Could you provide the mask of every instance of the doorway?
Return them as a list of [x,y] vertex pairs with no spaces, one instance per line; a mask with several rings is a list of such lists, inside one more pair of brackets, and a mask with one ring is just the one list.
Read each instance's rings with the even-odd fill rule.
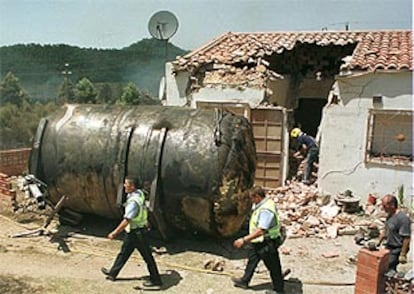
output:
[[301,128],[302,131],[314,137],[316,136],[321,119],[322,115],[322,110],[326,103],[326,98],[300,98],[299,100],[298,107],[294,111],[294,122],[295,122],[294,126]]

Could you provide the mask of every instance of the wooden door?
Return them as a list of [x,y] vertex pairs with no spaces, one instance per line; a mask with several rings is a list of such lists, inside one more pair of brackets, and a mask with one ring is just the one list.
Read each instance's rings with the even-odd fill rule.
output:
[[255,185],[259,185],[267,189],[270,189],[278,187],[282,185],[286,177],[285,175],[287,162],[286,159],[285,129],[286,121],[286,113],[283,108],[257,108],[251,110],[251,121],[256,145],[257,161],[255,179]]

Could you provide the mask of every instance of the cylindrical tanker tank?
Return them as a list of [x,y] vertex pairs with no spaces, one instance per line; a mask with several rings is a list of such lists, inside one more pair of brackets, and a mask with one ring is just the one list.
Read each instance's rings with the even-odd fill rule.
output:
[[229,236],[238,231],[247,216],[250,206],[248,190],[253,185],[256,159],[255,146],[250,124],[244,117],[217,110],[205,110],[175,107],[155,106],[66,105],[59,111],[40,121],[31,154],[29,168],[30,172],[48,185],[49,200],[56,204],[62,195],[67,195],[64,207],[73,211],[103,216],[109,218],[118,218],[122,216],[122,211],[117,204],[121,202],[123,180],[126,175],[134,175],[151,188],[148,197],[152,220],[164,236],[168,236],[171,227],[182,230],[198,231],[217,236]]

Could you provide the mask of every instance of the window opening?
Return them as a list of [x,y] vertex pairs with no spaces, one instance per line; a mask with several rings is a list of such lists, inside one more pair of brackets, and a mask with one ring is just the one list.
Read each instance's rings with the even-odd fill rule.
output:
[[394,110],[381,110],[371,109],[369,113],[368,122],[368,129],[365,162],[395,165],[413,165],[413,148],[412,144],[413,140],[412,133],[412,111]]

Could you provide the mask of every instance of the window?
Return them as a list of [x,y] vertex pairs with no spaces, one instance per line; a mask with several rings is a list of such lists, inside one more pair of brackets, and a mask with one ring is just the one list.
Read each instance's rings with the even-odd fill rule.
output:
[[384,110],[370,109],[368,120],[366,152],[365,162],[367,162],[394,165],[413,165],[413,141],[412,130],[413,120],[412,111],[396,110]]

